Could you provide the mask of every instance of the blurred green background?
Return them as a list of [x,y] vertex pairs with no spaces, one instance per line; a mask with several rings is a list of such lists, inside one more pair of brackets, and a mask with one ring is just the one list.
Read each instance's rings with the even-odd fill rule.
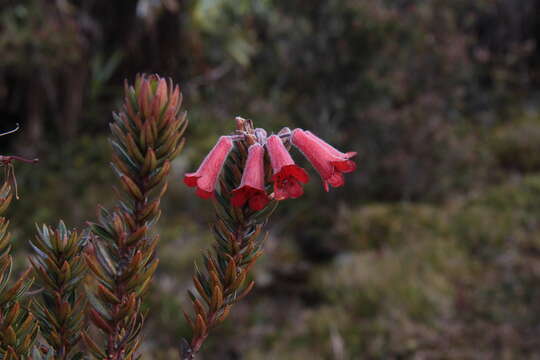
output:
[[535,0],[56,0],[4,0],[0,2],[0,110],[2,131],[19,122],[23,130],[1,140],[0,153],[40,157],[40,165],[17,165],[20,197],[10,213],[19,268],[23,269],[35,223],[55,223],[60,217],[73,227],[83,228],[86,220],[94,220],[96,205],[113,205],[113,175],[108,165],[110,150],[107,139],[111,111],[120,107],[124,79],[133,80],[137,72],[159,73],[181,83],[190,124],[186,149],[173,165],[172,181],[159,225],[161,262],[149,303],[151,307],[143,348],[146,359],[178,359],[174,349],[189,332],[180,312],[191,277],[194,259],[210,244],[211,205],[197,198],[181,181],[184,172],[194,170],[219,135],[232,131],[236,114],[253,119],[257,126],[276,132],[283,126],[308,128],[343,151],[358,151],[358,171],[347,176],[346,186],[325,194],[315,173],[301,200],[283,202],[272,218],[266,253],[254,269],[255,290],[208,340],[199,359],[540,359],[540,17],[540,3]]

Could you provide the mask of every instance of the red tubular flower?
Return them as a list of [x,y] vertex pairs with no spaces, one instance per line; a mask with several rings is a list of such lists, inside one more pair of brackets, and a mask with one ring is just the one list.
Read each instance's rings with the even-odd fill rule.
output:
[[237,207],[242,207],[247,203],[252,210],[257,211],[261,210],[268,204],[269,200],[264,187],[264,149],[262,145],[258,144],[252,144],[248,150],[248,157],[246,161],[245,168],[242,177],[240,186],[232,191],[231,203]]
[[282,141],[277,135],[273,135],[268,138],[266,145],[270,158],[273,170],[274,192],[274,196],[276,200],[283,200],[289,198],[299,198],[303,193],[303,188],[300,183],[306,183],[309,181],[309,177],[306,171],[302,168],[296,165]]
[[196,172],[185,174],[184,179],[185,184],[191,187],[197,187],[196,194],[203,199],[207,199],[213,197],[217,181],[226,159],[233,146],[233,142],[231,138],[226,136],[221,136],[216,144],[205,158]]
[[357,152],[352,152],[344,153],[339,151],[310,132],[300,129],[296,129],[292,132],[291,141],[304,155],[311,163],[321,176],[325,190],[329,192],[329,185],[336,187],[341,187],[344,183],[343,173],[351,172],[355,170],[356,166],[355,162],[349,159],[355,156]]

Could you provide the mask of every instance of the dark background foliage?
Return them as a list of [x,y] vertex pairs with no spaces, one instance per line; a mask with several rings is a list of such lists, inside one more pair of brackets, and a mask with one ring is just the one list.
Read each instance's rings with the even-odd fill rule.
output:
[[113,196],[107,137],[111,111],[119,107],[124,79],[133,80],[137,72],[159,73],[181,83],[190,122],[186,151],[173,165],[173,179],[159,226],[162,236],[159,252],[162,259],[150,301],[150,313],[143,350],[148,359],[176,359],[174,348],[188,329],[178,310],[184,302],[194,260],[211,239],[207,226],[213,209],[180,182],[185,171],[194,169],[219,135],[232,130],[236,114],[254,119],[256,125],[276,132],[283,126],[308,128],[343,150],[357,150],[359,170],[347,177],[347,186],[324,194],[315,174],[301,200],[284,202],[273,216],[266,253],[255,270],[256,289],[209,340],[201,359],[352,359],[457,358],[461,359],[534,358],[538,354],[540,258],[540,120],[538,91],[540,82],[540,6],[535,0],[369,0],[115,0],[5,0],[0,3],[0,111],[3,131],[20,122],[22,131],[2,139],[1,152],[41,157],[40,165],[16,167],[22,198],[11,211],[19,269],[25,267],[25,255],[35,222],[56,223],[60,217],[71,227],[83,228],[85,220],[95,220],[95,204],[111,205]]

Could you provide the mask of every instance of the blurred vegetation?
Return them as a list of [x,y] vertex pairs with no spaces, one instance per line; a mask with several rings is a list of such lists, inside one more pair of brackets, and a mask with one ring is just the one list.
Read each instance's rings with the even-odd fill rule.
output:
[[188,329],[179,313],[190,278],[193,261],[210,240],[207,224],[213,209],[181,184],[182,173],[193,169],[220,133],[231,131],[235,114],[251,118],[260,126],[277,131],[283,126],[308,128],[341,149],[359,151],[359,170],[348,177],[346,187],[325,194],[315,174],[301,200],[284,202],[273,217],[266,254],[255,269],[256,289],[210,339],[200,359],[441,359],[535,359],[540,354],[538,285],[540,278],[540,101],[538,95],[540,75],[540,5],[535,0],[370,0],[284,1],[258,0],[5,0],[0,3],[0,107],[3,130],[20,123],[23,131],[2,139],[1,152],[41,157],[39,166],[17,166],[21,198],[11,210],[18,266],[22,269],[34,222],[56,223],[59,217],[75,228],[95,218],[95,204],[110,205],[113,198],[107,139],[111,111],[118,107],[124,78],[133,79],[137,72],[156,72],[181,82],[190,123],[187,149],[172,167],[177,182],[170,187],[161,221],[161,262],[151,299],[144,354],[151,359],[176,359],[175,346]]

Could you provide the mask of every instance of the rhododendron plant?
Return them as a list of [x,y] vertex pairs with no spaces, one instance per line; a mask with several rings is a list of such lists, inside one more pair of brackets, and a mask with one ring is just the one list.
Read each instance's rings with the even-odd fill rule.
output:
[[[167,177],[171,169],[171,163],[182,149],[187,125],[186,113],[181,111],[182,97],[178,86],[158,76],[138,76],[133,86],[126,85],[124,104],[111,123],[112,166],[119,181],[119,203],[110,209],[99,208],[96,222],[87,222],[87,229],[71,230],[61,220],[56,227],[43,224],[30,244],[34,252],[30,261],[31,267],[11,287],[7,284],[12,265],[7,218],[0,217],[0,360],[78,360],[82,359],[133,360],[140,358],[144,322],[147,311],[143,309],[143,303],[159,261],[157,257],[158,236],[153,229],[160,215],[160,203],[167,190]],[[185,318],[192,330],[192,339],[179,341],[182,360],[193,360],[212,330],[226,319],[233,305],[249,294],[255,283],[248,280],[250,271],[263,252],[263,228],[281,200],[298,198],[304,193],[303,186],[309,179],[307,172],[295,163],[288,149],[292,144],[302,151],[322,177],[326,188],[343,184],[343,173],[354,170],[353,153],[342,153],[307,131],[297,129],[291,132],[288,128],[268,137],[265,129],[255,128],[251,120],[236,118],[236,133],[221,136],[195,172],[184,175],[184,184],[195,188],[199,197],[213,200],[216,219],[211,228],[215,238],[212,250],[204,253],[202,262],[195,270],[192,289],[187,292],[194,312],[183,311]],[[22,157],[0,155],[0,166],[5,167],[4,183],[0,188],[0,215],[7,209],[16,191],[16,181],[13,169],[13,161],[36,162]],[[30,303],[27,296],[32,284],[32,275],[36,282],[35,295]]]
[[[248,294],[254,285],[253,281],[246,285],[244,283],[249,272],[257,259],[262,253],[262,240],[259,236],[263,226],[279,201],[290,198],[297,198],[303,194],[302,184],[308,183],[309,177],[307,172],[295,163],[286,146],[292,142],[303,152],[323,178],[324,183],[340,187],[343,183],[342,173],[354,170],[356,164],[348,158],[354,157],[355,153],[342,153],[306,131],[299,129],[292,131],[286,128],[267,138],[265,130],[254,127],[252,121],[237,117],[237,132],[228,137],[235,143],[221,171],[222,157],[216,167],[208,170],[213,176],[220,174],[214,201],[217,219],[212,228],[216,239],[213,250],[204,255],[203,268],[197,267],[193,281],[196,292],[189,291],[189,296],[193,306],[194,314],[183,313],[194,332],[191,341],[182,341],[182,359],[187,360],[193,359],[212,329],[225,320],[231,309],[232,305]],[[213,156],[214,148],[209,156]],[[205,165],[206,158],[200,168]]]

